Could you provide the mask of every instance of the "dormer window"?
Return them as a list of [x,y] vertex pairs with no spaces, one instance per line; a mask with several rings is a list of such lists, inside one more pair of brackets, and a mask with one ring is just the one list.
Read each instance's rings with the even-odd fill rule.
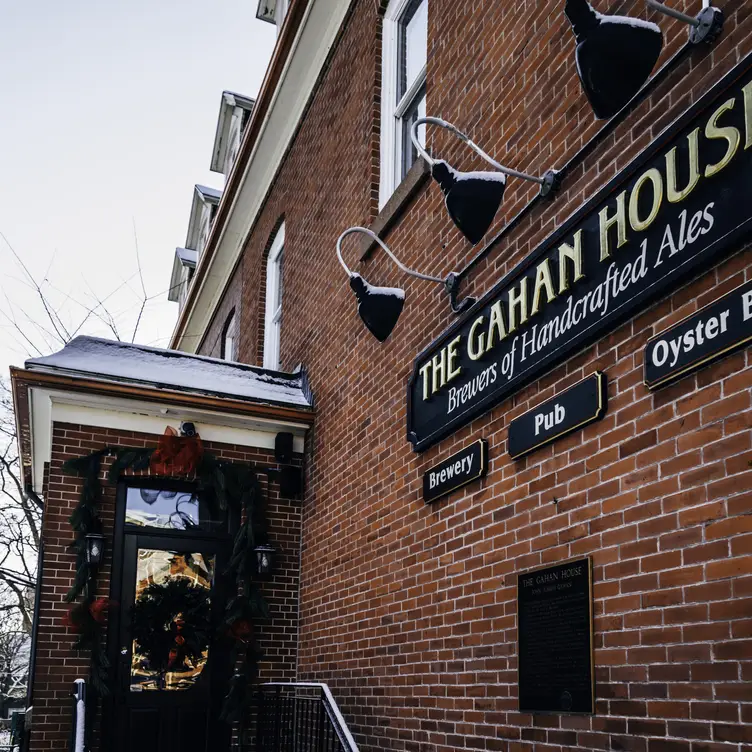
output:
[[197,251],[184,248],[176,248],[173,263],[173,267],[168,295],[168,300],[179,303],[179,308],[182,309],[190,287],[190,283],[194,275],[198,256]]
[[289,7],[289,0],[259,0],[256,18],[276,25],[278,36],[281,29]]
[[210,169],[228,176],[230,173],[238,155],[243,133],[252,113],[255,103],[254,99],[233,92],[223,91]]

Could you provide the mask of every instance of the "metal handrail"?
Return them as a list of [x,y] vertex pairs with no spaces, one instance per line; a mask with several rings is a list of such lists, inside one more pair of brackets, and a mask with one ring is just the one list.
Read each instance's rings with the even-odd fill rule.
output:
[[[292,700],[309,700],[313,699],[295,694],[296,690],[314,689],[319,691],[320,707],[324,712],[339,742],[342,752],[359,752],[358,747],[327,684],[319,682],[269,682],[259,685],[259,692],[263,695],[265,690],[277,690],[276,696],[266,692],[268,697],[277,698],[280,702],[286,699],[282,694],[283,690],[293,690]],[[314,751],[324,748],[320,740],[306,739],[296,741],[294,748]],[[319,726],[317,730],[321,737],[323,734],[323,727]],[[282,747],[277,741],[275,748],[281,751]],[[279,718],[275,718],[277,727]],[[315,730],[310,727],[309,731]],[[278,707],[277,716],[280,711]]]

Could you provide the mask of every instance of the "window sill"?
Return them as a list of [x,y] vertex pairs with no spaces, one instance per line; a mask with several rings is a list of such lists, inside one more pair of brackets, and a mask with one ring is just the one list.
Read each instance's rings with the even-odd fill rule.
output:
[[[406,210],[414,197],[430,176],[430,166],[422,157],[418,158],[378,215],[371,224],[369,229],[380,237],[391,229]],[[377,243],[366,235],[362,235],[361,248],[361,261],[368,259],[377,246]]]

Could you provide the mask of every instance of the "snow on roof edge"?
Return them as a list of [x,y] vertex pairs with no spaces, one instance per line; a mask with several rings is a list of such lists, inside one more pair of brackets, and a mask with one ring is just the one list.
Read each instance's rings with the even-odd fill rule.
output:
[[302,374],[289,374],[204,356],[199,356],[176,351],[79,335],[61,350],[48,356],[28,359],[25,364],[26,369],[69,373],[104,381],[126,382],[255,402],[266,402],[309,409],[311,404],[305,393]]

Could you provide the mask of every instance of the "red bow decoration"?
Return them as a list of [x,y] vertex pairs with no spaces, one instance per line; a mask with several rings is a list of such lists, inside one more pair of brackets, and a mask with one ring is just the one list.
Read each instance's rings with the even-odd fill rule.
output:
[[251,634],[253,630],[252,624],[247,619],[235,619],[229,626],[229,632],[232,638],[236,639],[236,640],[245,642]]
[[190,475],[195,472],[203,456],[203,447],[200,436],[196,435],[191,437],[179,436],[173,427],[168,426],[159,441],[156,449],[151,456],[150,465],[150,472],[159,475]]
[[90,619],[99,624],[103,624],[107,617],[107,613],[109,609],[114,603],[110,599],[103,597],[94,599],[88,606],[86,600],[73,605],[63,617],[64,626],[71,627],[76,633],[81,634],[85,627],[86,622]]
[[112,604],[108,598],[101,597],[94,600],[90,606],[89,611],[92,617],[97,623],[102,624],[105,622],[109,608]]

